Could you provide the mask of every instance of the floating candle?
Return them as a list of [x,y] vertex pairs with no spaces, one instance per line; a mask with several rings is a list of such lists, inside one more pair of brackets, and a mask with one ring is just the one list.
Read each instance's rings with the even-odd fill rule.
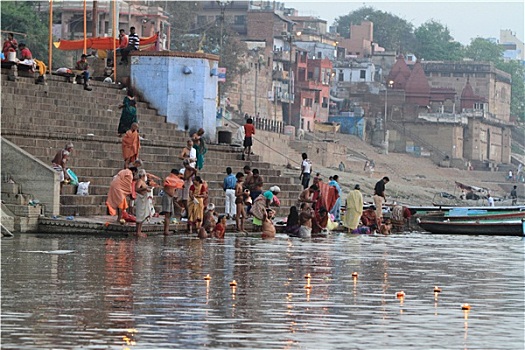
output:
[[308,284],[303,288],[308,289],[312,289],[312,285]]
[[231,283],[230,281],[230,286],[235,287],[237,286],[237,283],[234,279]]
[[462,310],[470,310],[471,308],[472,307],[468,304],[462,304],[461,306]]
[[311,278],[311,274],[309,273],[305,275],[304,278],[306,279],[310,279]]
[[208,273],[204,278],[204,280],[211,280],[211,277]]
[[434,293],[438,293],[442,292],[442,289],[437,286],[435,286],[434,289]]
[[396,297],[400,298],[404,298],[405,297],[405,293],[404,291],[400,291],[396,293]]
[[357,272],[353,272],[352,275],[353,278],[357,278],[358,277],[358,273]]

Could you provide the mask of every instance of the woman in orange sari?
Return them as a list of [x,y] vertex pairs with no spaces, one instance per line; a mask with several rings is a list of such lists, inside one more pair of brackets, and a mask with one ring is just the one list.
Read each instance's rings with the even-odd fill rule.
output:
[[117,215],[117,223],[122,219],[122,212],[128,208],[128,205],[126,201],[126,197],[132,193],[132,183],[135,176],[137,172],[137,168],[133,167],[128,168],[130,169],[123,169],[115,176],[110,185],[108,196],[106,203],[110,215],[112,216]]
[[198,232],[202,224],[204,207],[204,199],[206,195],[206,189],[200,176],[195,176],[193,180],[193,184],[190,188],[189,194],[188,209],[188,229],[190,234],[194,233],[192,230],[194,226]]
[[123,168],[128,168],[129,164],[135,162],[138,158],[140,148],[140,144],[139,129],[138,123],[133,123],[130,130],[127,131],[122,138],[122,152],[125,164]]

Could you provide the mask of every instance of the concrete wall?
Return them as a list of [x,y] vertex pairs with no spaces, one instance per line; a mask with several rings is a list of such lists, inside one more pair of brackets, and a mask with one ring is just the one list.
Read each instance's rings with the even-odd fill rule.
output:
[[178,125],[178,129],[192,131],[202,127],[211,141],[215,141],[216,129],[216,106],[218,78],[216,74],[218,66],[218,56],[194,53],[160,52],[140,52],[133,55],[131,61],[131,83],[151,105],[158,110],[159,114],[167,116],[167,121]]
[[48,216],[59,215],[60,205],[60,186],[58,173],[52,169],[50,165],[46,164],[41,161],[2,137],[1,142],[1,168],[2,178],[10,177],[21,186],[22,192],[28,194],[32,194],[34,198],[39,200],[41,204],[45,206],[45,214]]
[[307,141],[295,141],[294,135],[287,135],[264,131],[256,130],[256,134],[254,137],[254,146],[252,147],[254,154],[261,156],[263,161],[286,166],[289,162],[292,166],[299,167],[302,161],[301,156],[301,152],[306,152],[314,165],[314,172],[316,172],[315,165],[321,165],[325,167],[337,167],[341,161],[347,163],[347,151],[345,145],[338,143]]

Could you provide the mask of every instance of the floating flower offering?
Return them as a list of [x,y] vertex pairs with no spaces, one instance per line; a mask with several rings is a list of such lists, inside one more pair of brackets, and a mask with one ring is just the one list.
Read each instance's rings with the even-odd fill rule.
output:
[[357,272],[353,272],[352,275],[353,278],[357,278],[358,277],[358,273]]
[[211,280],[211,277],[208,273],[204,278],[204,280]]
[[235,287],[237,286],[237,283],[234,279],[231,283],[230,281],[230,286]]
[[437,286],[435,286],[434,289],[434,293],[438,293],[442,292],[442,289]]
[[400,291],[396,293],[396,297],[399,298],[403,298],[405,297],[405,293],[404,291]]
[[310,279],[311,277],[310,273],[307,274],[303,277],[306,279]]

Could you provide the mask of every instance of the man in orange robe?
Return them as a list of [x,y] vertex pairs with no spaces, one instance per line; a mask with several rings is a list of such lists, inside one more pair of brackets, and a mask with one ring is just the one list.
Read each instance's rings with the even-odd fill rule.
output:
[[138,123],[133,123],[130,130],[125,133],[122,138],[122,152],[125,163],[124,168],[128,168],[129,164],[134,162],[138,158],[140,146],[140,140],[138,128]]
[[137,173],[137,167],[131,167],[128,169],[124,169],[120,171],[113,179],[111,183],[106,203],[110,215],[112,216],[117,215],[117,222],[121,222],[120,221],[122,217],[122,212],[128,208],[128,205],[126,201],[126,197],[132,193],[132,184],[133,180]]

